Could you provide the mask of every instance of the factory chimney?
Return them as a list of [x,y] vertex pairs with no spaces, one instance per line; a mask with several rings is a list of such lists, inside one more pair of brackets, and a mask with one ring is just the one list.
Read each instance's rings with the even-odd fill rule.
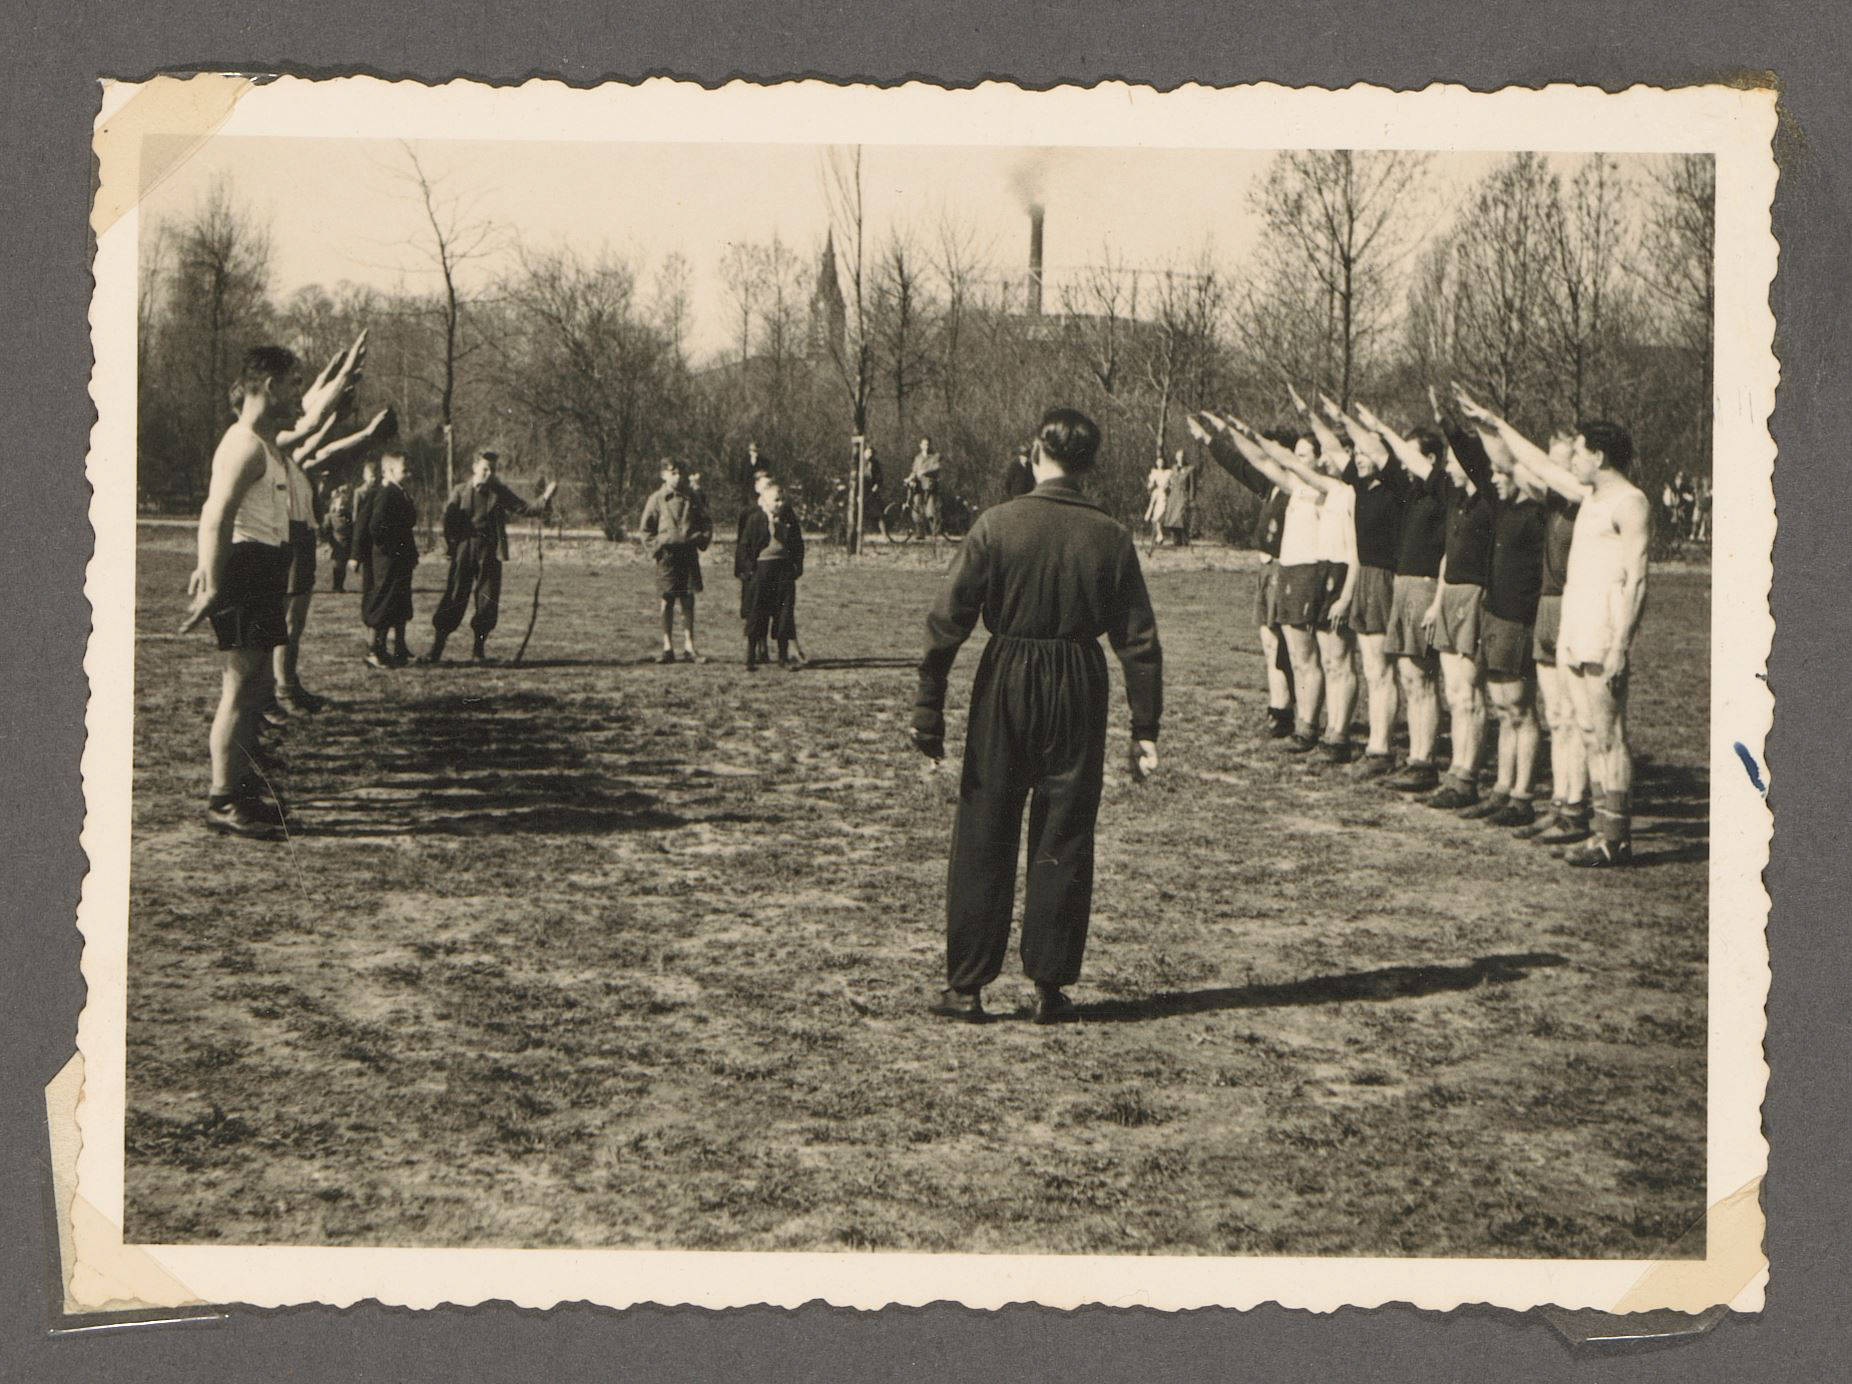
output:
[[1033,315],[1041,315],[1043,308],[1044,267],[1043,260],[1044,209],[1039,203],[1030,207],[1030,236],[1028,294],[1028,312]]

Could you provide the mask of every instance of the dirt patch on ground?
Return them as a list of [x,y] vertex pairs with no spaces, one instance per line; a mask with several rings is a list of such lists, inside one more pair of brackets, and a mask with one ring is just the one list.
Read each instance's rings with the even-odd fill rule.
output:
[[[984,1029],[942,1025],[921,1012],[940,975],[943,879],[954,774],[927,774],[903,741],[919,634],[942,556],[813,565],[799,596],[812,669],[745,674],[729,583],[710,562],[706,667],[640,665],[653,637],[649,571],[638,562],[549,563],[530,667],[366,670],[353,594],[317,596],[304,676],[339,705],[286,735],[304,830],[285,847],[219,841],[202,830],[204,735],[217,680],[209,640],[165,638],[184,603],[185,554],[160,544],[141,554],[129,1007],[128,1238],[139,1241],[1628,1257],[1658,1254],[1704,1213],[1708,588],[1702,574],[1659,573],[1636,660],[1641,867],[1619,875],[1570,872],[1545,851],[1283,759],[1252,733],[1258,705],[1250,568],[1211,569],[1161,554],[1151,578],[1168,660],[1162,776],[1136,788],[1120,772],[1125,714],[1116,708],[1082,1026],[1044,1031],[1022,1021],[1028,986],[1008,973],[989,999],[1005,1017]],[[519,642],[533,567],[512,565],[499,652]],[[975,650],[955,673],[954,745]],[[417,605],[427,620],[441,569],[426,563]]]

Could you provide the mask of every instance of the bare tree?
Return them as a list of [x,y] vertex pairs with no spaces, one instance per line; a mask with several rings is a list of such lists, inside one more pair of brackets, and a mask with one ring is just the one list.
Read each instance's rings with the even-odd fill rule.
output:
[[1063,341],[1078,370],[1095,385],[1108,400],[1113,400],[1121,385],[1125,350],[1137,311],[1138,273],[1108,246],[1104,246],[1099,264],[1087,266],[1063,281],[1060,290]]
[[1289,151],[1276,155],[1251,201],[1267,227],[1260,255],[1275,265],[1274,283],[1290,282],[1307,272],[1319,291],[1319,300],[1301,303],[1299,311],[1322,321],[1331,361],[1319,382],[1348,404],[1361,359],[1370,349],[1394,302],[1397,270],[1419,233],[1408,210],[1427,167],[1427,156],[1405,151]]
[[187,361],[193,384],[189,431],[196,460],[194,478],[197,492],[203,494],[212,451],[228,419],[228,393],[234,372],[233,359],[241,338],[250,336],[268,315],[267,291],[271,252],[270,230],[236,201],[229,184],[221,178],[213,182],[201,202],[179,228],[174,243],[174,323],[178,338],[170,345]]
[[1513,155],[1480,182],[1452,238],[1459,278],[1460,367],[1464,376],[1508,418],[1543,403],[1540,383],[1554,273],[1549,220],[1559,194],[1558,180],[1536,153],[1524,152]]
[[1545,298],[1548,357],[1562,376],[1561,390],[1571,418],[1582,418],[1612,375],[1616,318],[1625,307],[1622,283],[1622,190],[1617,166],[1606,154],[1588,156],[1552,205],[1546,222],[1554,291]]
[[1645,219],[1643,253],[1635,266],[1636,275],[1655,308],[1661,338],[1686,358],[1692,383],[1688,404],[1691,447],[1702,465],[1710,465],[1714,383],[1715,257],[1716,191],[1713,155],[1671,155],[1654,174]]
[[720,274],[738,322],[738,352],[742,367],[750,359],[752,323],[757,312],[759,295],[762,282],[761,247],[750,243],[729,244],[720,261]]
[[663,441],[669,423],[664,405],[672,395],[665,387],[671,354],[666,337],[643,317],[632,267],[610,257],[587,261],[568,250],[522,254],[519,272],[508,278],[501,292],[510,312],[509,330],[498,342],[509,399],[550,447],[565,454],[604,533],[614,539],[622,535],[635,463]]
[[833,240],[847,280],[846,329],[840,339],[830,339],[830,358],[849,405],[855,434],[867,435],[868,407],[874,384],[874,345],[871,320],[870,251],[862,170],[863,152],[860,146],[830,148],[823,159],[822,180]]
[[685,368],[687,364],[686,336],[691,313],[692,291],[692,268],[686,256],[678,252],[671,252],[658,268],[653,284],[651,308],[656,321],[666,336],[678,367]]
[[461,343],[462,316],[466,304],[458,278],[465,264],[491,254],[499,241],[494,225],[471,214],[468,195],[448,190],[444,179],[430,175],[412,144],[401,142],[408,166],[401,176],[415,191],[424,214],[428,237],[421,241],[418,248],[438,274],[442,285],[439,303],[443,332],[442,369],[438,417],[446,440],[446,489],[455,484],[451,446],[458,368],[461,360],[475,348]]
[[949,418],[958,415],[961,387],[966,372],[967,329],[970,318],[979,306],[978,296],[984,275],[985,257],[971,226],[946,212],[937,223],[934,245],[928,252],[929,267],[938,280],[942,305],[931,372],[939,387],[941,410]]
[[1190,270],[1167,269],[1153,276],[1149,329],[1141,334],[1144,383],[1155,398],[1148,424],[1158,449],[1165,448],[1172,405],[1182,397],[1204,404],[1212,392],[1217,352],[1217,328],[1227,307],[1224,284],[1205,251]]
[[909,430],[909,400],[929,379],[930,319],[921,258],[909,236],[898,228],[891,232],[882,249],[875,273],[875,331],[880,367],[894,402],[896,432],[903,447]]

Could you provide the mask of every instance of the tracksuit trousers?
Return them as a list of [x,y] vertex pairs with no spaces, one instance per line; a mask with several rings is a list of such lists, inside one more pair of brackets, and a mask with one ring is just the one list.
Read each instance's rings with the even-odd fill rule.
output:
[[972,993],[999,976],[1007,953],[1024,807],[1029,807],[1028,869],[1021,952],[1025,973],[1037,983],[1063,987],[1078,979],[1089,926],[1094,869],[1095,825],[1101,799],[1109,688],[1105,655],[1097,640],[1043,640],[993,636],[985,649],[973,685],[948,878],[947,927],[948,985]]
[[433,614],[433,629],[440,638],[447,638],[460,624],[473,599],[474,612],[470,622],[473,635],[480,640],[492,632],[498,621],[503,566],[495,542],[473,537],[460,542],[451,555],[446,589]]

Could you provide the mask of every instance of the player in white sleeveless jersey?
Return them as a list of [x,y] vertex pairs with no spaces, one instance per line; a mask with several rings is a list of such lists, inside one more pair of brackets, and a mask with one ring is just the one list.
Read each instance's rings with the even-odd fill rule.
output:
[[222,438],[213,457],[207,498],[199,521],[198,564],[189,582],[190,606],[181,627],[183,633],[209,618],[224,656],[220,698],[210,732],[211,783],[206,820],[211,830],[271,840],[282,832],[282,805],[263,803],[258,736],[260,713],[271,697],[271,651],[288,640],[284,608],[289,572],[289,477],[275,439],[280,421],[295,418],[302,390],[295,355],[282,347],[264,346],[249,350],[231,396],[239,416]]
[[1626,730],[1629,654],[1644,608],[1651,523],[1651,501],[1625,474],[1634,457],[1632,438],[1624,427],[1604,420],[1580,423],[1567,468],[1459,390],[1462,407],[1472,418],[1496,428],[1523,466],[1563,496],[1579,500],[1563,590],[1556,655],[1581,727],[1594,805],[1595,837],[1564,855],[1571,865],[1599,868],[1627,864],[1631,858],[1631,799],[1633,763]]

